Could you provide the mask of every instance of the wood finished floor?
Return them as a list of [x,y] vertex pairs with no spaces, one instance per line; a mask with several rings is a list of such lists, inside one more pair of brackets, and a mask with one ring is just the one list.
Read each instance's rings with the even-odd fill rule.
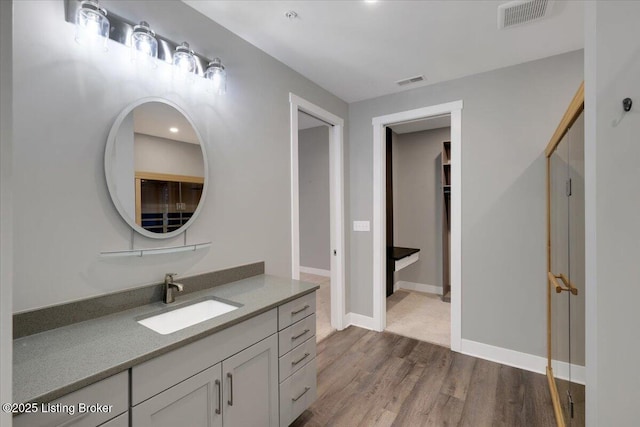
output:
[[295,421],[291,426],[412,426],[542,426],[556,426],[546,376],[452,352],[446,348],[385,332],[379,333],[353,327],[334,333],[317,344],[318,377],[316,402]]

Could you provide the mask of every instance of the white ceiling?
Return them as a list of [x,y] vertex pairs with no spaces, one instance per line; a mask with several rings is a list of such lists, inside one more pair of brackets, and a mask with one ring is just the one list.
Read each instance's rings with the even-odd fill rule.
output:
[[[180,112],[168,104],[157,102],[149,102],[138,106],[133,110],[134,128],[134,132],[169,139],[176,141],[197,144],[201,144],[195,131],[187,118],[183,116]],[[173,127],[177,128],[178,132],[171,132],[169,129]]]
[[[463,0],[397,1],[234,1],[182,0],[189,5],[347,102],[357,101],[521,63],[583,48],[583,1],[555,1],[549,16],[541,20],[503,30],[497,30],[497,6],[505,1]],[[399,87],[394,82],[398,80],[422,74],[427,78],[425,82]],[[291,9],[299,16],[291,21],[283,15]]]
[[446,115],[400,123],[389,126],[396,134],[402,134],[449,127],[451,122],[450,115]]

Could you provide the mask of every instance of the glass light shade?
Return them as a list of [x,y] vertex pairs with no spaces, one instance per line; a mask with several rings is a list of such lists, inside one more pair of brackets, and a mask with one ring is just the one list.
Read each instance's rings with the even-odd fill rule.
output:
[[99,5],[98,0],[83,0],[76,16],[76,34],[75,41],[82,45],[90,45],[100,47],[106,51],[107,47],[107,41],[109,37],[110,25],[107,15],[107,11]]
[[216,58],[209,63],[204,75],[206,79],[210,80],[210,90],[217,94],[222,94],[226,93],[226,72],[225,68],[221,62],[220,58]]
[[155,61],[158,54],[158,43],[155,37],[155,32],[150,28],[148,22],[143,21],[134,27],[131,37],[131,45],[132,59],[139,62],[155,66]]
[[191,74],[195,73],[196,67],[196,62],[195,58],[194,53],[190,48],[188,42],[184,42],[176,48],[173,55],[173,59],[174,71],[180,75],[187,76]]

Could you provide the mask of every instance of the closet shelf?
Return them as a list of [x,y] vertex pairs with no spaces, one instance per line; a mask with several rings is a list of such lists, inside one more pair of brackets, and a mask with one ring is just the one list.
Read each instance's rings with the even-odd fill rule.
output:
[[195,244],[179,246],[142,249],[137,249],[117,251],[105,251],[100,253],[101,257],[128,257],[132,256],[141,257],[149,255],[165,254],[169,253],[188,252],[206,248],[211,246],[212,242],[204,242]]

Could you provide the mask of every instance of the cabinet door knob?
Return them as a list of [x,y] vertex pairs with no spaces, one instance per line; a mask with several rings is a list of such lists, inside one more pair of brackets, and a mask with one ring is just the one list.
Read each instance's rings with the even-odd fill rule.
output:
[[227,373],[227,377],[229,378],[230,386],[230,393],[228,403],[229,406],[233,406],[233,377],[231,373]]

